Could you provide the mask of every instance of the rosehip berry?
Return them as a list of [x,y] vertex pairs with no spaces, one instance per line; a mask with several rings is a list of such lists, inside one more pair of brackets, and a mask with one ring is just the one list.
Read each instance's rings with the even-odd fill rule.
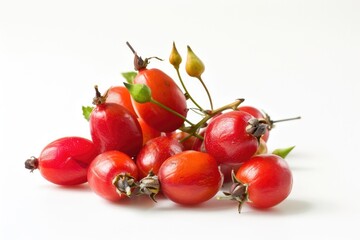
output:
[[241,106],[237,109],[251,114],[252,116],[261,120],[267,124],[267,128],[265,132],[261,138],[267,142],[269,137],[270,130],[274,128],[275,123],[287,121],[296,120],[301,118],[300,116],[296,117],[283,119],[273,121],[268,114],[254,107],[250,106]]
[[127,197],[131,196],[133,188],[135,187],[135,183],[138,176],[138,173],[136,165],[130,157],[124,153],[115,150],[113,151],[108,151],[101,154],[96,157],[91,164],[88,170],[88,182],[91,189],[98,195],[108,200],[113,201],[117,201]]
[[169,137],[174,139],[178,141],[181,141],[181,143],[184,147],[184,150],[193,150],[194,145],[196,141],[198,138],[194,136],[190,136],[189,133],[184,132],[180,131],[176,131],[168,134]]
[[248,113],[241,111],[232,111],[221,114],[208,124],[207,129],[206,127],[204,142],[206,151],[213,156],[214,156],[219,164],[233,164],[238,165],[250,159],[257,151],[259,144],[258,138],[262,136],[266,129],[266,124],[260,122]]
[[243,203],[246,202],[253,207],[258,208],[269,208],[278,204],[287,198],[291,191],[293,180],[291,171],[286,161],[277,155],[271,154],[261,154],[253,157],[248,161],[241,165],[236,174],[233,175],[233,180],[234,182],[229,193],[223,193],[227,196],[219,198],[226,199],[235,200],[239,202],[239,213]]
[[210,155],[206,153],[190,150],[175,155],[167,159],[160,167],[158,175],[161,185],[161,191],[171,200],[177,203],[187,205],[193,205],[202,203],[212,198],[219,190],[222,184],[222,177],[215,159]]
[[97,147],[100,153],[112,150],[117,150],[125,153],[131,156],[135,156],[141,149],[143,140],[142,131],[140,125],[135,116],[124,107],[114,103],[105,103],[106,96],[102,97],[95,85],[96,95],[94,99],[94,103],[96,106],[91,113],[89,121],[92,140]]
[[133,108],[130,94],[126,88],[127,87],[121,86],[114,86],[108,89],[107,96],[105,101],[108,103],[116,103],[124,107],[128,110],[134,115],[136,116],[136,114],[134,108]]
[[140,151],[136,158],[136,162],[139,172],[140,177],[142,178],[148,175],[151,170],[155,174],[157,174],[160,167],[165,160],[170,157],[174,155],[183,151],[183,145],[175,139],[165,136],[162,136],[152,139],[146,143]]
[[270,124],[270,120],[268,115],[260,110],[254,107],[250,106],[240,106],[238,109],[238,110],[246,112],[250,114],[254,117],[258,119],[264,119],[265,121],[268,125],[268,127],[265,132],[261,137],[266,142],[268,141],[270,130],[272,126]]
[[87,182],[87,171],[91,162],[97,155],[96,147],[90,140],[80,137],[73,136],[75,137],[66,137],[58,139],[50,143],[43,149],[38,158],[33,157],[25,161],[25,168],[32,170],[39,169],[41,174],[46,180],[59,185],[75,185]]
[[130,48],[133,52],[135,56],[134,61],[135,69],[139,72],[132,83],[137,84],[144,84],[151,90],[151,98],[164,105],[173,111],[184,117],[184,119],[174,114],[152,102],[140,103],[136,101],[132,98],[134,108],[138,116],[142,118],[149,126],[161,132],[170,132],[174,131],[183,125],[188,109],[187,110],[186,98],[181,90],[172,78],[159,69],[147,69],[148,59],[143,60],[142,58],[138,56],[132,47],[127,43]]
[[139,118],[137,119],[141,127],[143,138],[143,145],[147,143],[150,140],[157,137],[161,136],[161,132],[149,126],[143,119]]

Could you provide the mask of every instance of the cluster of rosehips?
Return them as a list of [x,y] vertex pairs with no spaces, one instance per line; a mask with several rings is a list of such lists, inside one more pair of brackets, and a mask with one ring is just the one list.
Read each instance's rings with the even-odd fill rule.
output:
[[[266,143],[274,122],[270,120],[269,116],[256,108],[248,106],[239,106],[244,100],[240,99],[214,110],[209,92],[201,77],[205,68],[202,62],[189,47],[186,63],[186,72],[190,76],[198,79],[206,91],[209,101],[210,109],[203,108],[194,99],[184,84],[179,69],[182,59],[174,44],[169,60],[176,70],[183,92],[174,80],[159,69],[147,68],[150,58],[142,59],[127,42],[135,56],[134,63],[136,71],[123,74],[127,81],[124,85],[109,88],[103,96],[95,85],[96,95],[93,100],[94,107],[83,107],[83,113],[90,125],[91,140],[80,137],[65,137],[52,142],[45,147],[38,158],[32,157],[25,162],[25,167],[30,170],[39,169],[43,177],[49,181],[61,185],[75,185],[87,182],[94,192],[107,200],[114,201],[145,194],[156,202],[155,196],[160,192],[169,199],[179,204],[190,205],[200,204],[214,197],[219,191],[225,182],[233,181],[230,190],[217,198],[237,201],[239,208],[246,202],[255,207],[262,208],[272,207],[283,201],[290,193],[292,186],[292,174],[284,158],[292,148],[280,149],[269,154]],[[194,123],[188,119],[188,100],[195,106],[192,110],[201,116],[200,120]]]

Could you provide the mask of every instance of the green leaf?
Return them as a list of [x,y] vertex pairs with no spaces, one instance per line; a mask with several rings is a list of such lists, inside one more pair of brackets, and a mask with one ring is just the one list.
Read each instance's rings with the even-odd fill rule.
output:
[[120,74],[126,79],[127,83],[128,83],[132,84],[135,77],[136,77],[137,73],[138,72],[131,71],[129,72],[124,72]]
[[296,147],[294,146],[290,146],[292,147],[283,148],[275,149],[272,153],[281,157],[284,158]]
[[90,115],[92,111],[94,108],[95,107],[89,106],[82,106],[82,111],[84,118],[88,121],[89,121]]
[[143,84],[131,84],[124,82],[125,87],[127,88],[131,96],[136,102],[141,103],[145,103],[150,102],[152,98],[151,95],[151,90],[147,85]]

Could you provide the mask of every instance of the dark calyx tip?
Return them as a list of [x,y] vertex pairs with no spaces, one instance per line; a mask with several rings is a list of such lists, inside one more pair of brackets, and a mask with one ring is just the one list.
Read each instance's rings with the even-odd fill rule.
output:
[[25,163],[25,168],[30,170],[30,172],[32,172],[36,169],[38,168],[39,162],[37,158],[33,156],[32,157],[26,160]]
[[246,132],[250,134],[259,139],[265,133],[268,128],[268,124],[264,122],[261,120],[254,118],[253,118],[248,121],[248,124],[246,128]]
[[127,45],[130,49],[134,55],[134,69],[137,71],[139,71],[146,68],[148,64],[148,59],[143,60],[137,53],[128,41],[126,43]]

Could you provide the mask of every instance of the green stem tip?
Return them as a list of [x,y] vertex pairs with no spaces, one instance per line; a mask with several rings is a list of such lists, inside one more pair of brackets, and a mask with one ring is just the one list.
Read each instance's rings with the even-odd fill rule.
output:
[[147,85],[143,84],[132,84],[124,82],[125,83],[123,83],[128,90],[130,94],[135,101],[139,103],[145,103],[150,102],[152,98],[151,95],[151,90]]

